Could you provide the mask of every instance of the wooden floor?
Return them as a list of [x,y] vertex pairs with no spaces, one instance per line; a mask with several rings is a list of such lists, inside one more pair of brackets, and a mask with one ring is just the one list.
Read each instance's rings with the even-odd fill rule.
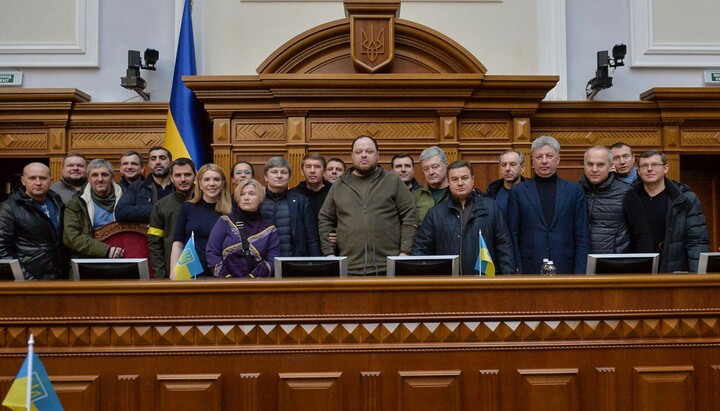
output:
[[34,333],[37,350],[66,410],[621,410],[720,410],[720,275],[657,275],[653,276],[520,276],[489,278],[354,278],[331,280],[244,280],[176,282],[33,282],[0,284],[0,396],[4,397],[24,357],[28,333]]

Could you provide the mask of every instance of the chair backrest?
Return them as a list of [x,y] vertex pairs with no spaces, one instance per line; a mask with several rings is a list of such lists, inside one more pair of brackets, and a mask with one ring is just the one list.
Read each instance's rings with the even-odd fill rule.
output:
[[[127,223],[113,222],[100,227],[94,233],[95,239],[113,247],[119,247],[125,249],[124,258],[145,258],[150,259],[150,254],[147,241],[147,224],[135,223]],[[150,278],[154,278],[154,273],[150,264]]]

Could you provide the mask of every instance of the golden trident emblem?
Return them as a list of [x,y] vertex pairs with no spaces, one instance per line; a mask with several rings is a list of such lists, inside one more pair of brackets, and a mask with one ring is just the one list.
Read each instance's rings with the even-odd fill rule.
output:
[[384,54],[384,29],[383,27],[375,38],[374,34],[374,25],[370,25],[370,34],[368,35],[365,30],[361,30],[362,37],[362,41],[361,54],[367,55],[368,60],[373,63],[374,63],[377,58],[379,54]]

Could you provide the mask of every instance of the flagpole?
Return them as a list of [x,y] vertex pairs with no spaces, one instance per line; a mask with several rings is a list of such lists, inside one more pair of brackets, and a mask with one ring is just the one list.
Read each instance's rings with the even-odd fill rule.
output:
[[481,277],[483,273],[482,266],[483,268],[482,252],[482,238],[481,229],[479,229],[478,236],[478,247],[479,255],[478,257],[480,261],[479,274]]
[[28,354],[27,377],[26,402],[26,409],[29,411],[31,410],[32,400],[32,380],[34,349],[34,337],[31,332],[28,342]]

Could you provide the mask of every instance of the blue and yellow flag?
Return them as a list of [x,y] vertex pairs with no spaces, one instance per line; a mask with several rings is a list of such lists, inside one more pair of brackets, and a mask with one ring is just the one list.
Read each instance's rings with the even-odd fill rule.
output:
[[177,280],[188,280],[195,277],[204,271],[195,247],[194,235],[192,235],[186,244],[174,268],[175,278]]
[[483,236],[482,235],[481,231],[479,231],[479,253],[474,269],[478,271],[482,275],[491,276],[495,276],[495,267]]
[[27,356],[5,398],[2,405],[16,411],[26,411],[27,398],[28,370],[28,361],[32,355],[32,364],[31,411],[50,411],[63,410],[62,406],[52,386],[47,373],[38,356],[34,352],[30,352]]
[[186,87],[182,80],[182,76],[197,74],[191,13],[191,0],[186,0],[184,8],[176,55],[175,65],[169,107],[164,145],[172,153],[173,158],[186,157],[192,159],[198,168],[205,164],[205,148],[202,137],[203,123],[205,115],[201,105],[192,91]]

